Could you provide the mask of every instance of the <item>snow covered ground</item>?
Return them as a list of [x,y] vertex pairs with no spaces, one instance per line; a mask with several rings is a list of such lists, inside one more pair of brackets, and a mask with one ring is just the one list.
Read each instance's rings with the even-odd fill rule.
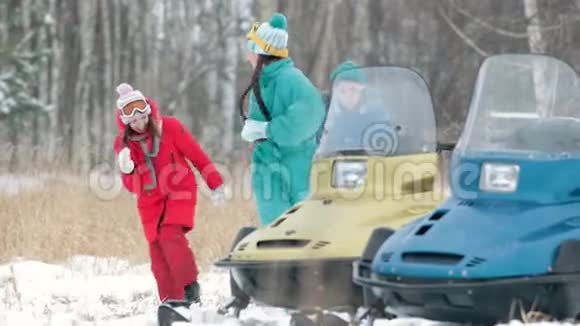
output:
[[83,186],[88,185],[89,180],[84,180],[80,178],[70,175],[43,173],[39,173],[33,176],[25,175],[14,175],[10,174],[0,175],[0,194],[10,196],[17,195],[23,191],[42,191],[48,183],[57,181],[56,182],[73,185],[81,185]]
[[37,178],[22,176],[4,175],[0,175],[0,192],[4,195],[15,195],[24,190],[33,189],[40,189],[43,185],[42,181]]
[[[30,325],[35,326],[108,326],[137,325],[152,326],[156,325],[156,312],[157,306],[155,284],[148,265],[132,266],[126,261],[113,258],[98,258],[86,256],[75,256],[62,265],[52,265],[35,261],[19,260],[0,266],[0,326]],[[282,309],[263,307],[252,304],[247,310],[243,311],[239,320],[218,315],[215,311],[219,305],[229,298],[228,274],[221,270],[214,270],[201,275],[203,307],[192,309],[192,324],[205,326],[222,325],[237,326],[241,325],[274,326],[289,324],[289,315]],[[394,321],[376,323],[377,326],[388,325],[417,325],[426,326],[433,323],[422,320],[407,319]],[[188,325],[184,323],[174,323],[175,326]]]
[[[99,258],[82,256],[72,258],[63,265],[52,265],[34,261],[16,260],[0,267],[0,326],[14,326],[18,325],[67,326],[95,325],[104,326],[129,325],[156,325],[156,311],[157,307],[155,283],[147,265],[131,266],[125,261],[113,258]],[[213,271],[201,275],[202,292],[204,307],[193,310],[193,325],[287,325],[289,317],[283,310],[252,306],[242,313],[241,320],[229,320],[215,313],[218,305],[228,299],[228,275],[222,271]]]
[[[136,325],[155,326],[157,305],[154,280],[147,265],[132,266],[126,261],[114,258],[98,258],[87,256],[75,256],[60,266],[25,260],[15,260],[0,267],[0,326],[28,325],[33,326],[107,326]],[[252,305],[242,313],[240,320],[219,316],[215,312],[220,303],[228,299],[228,276],[223,270],[213,270],[201,275],[203,307],[192,310],[193,319],[191,325],[227,325],[234,326],[245,325],[268,326],[289,325],[289,316],[284,310]],[[427,326],[437,324],[433,322],[419,319],[397,319],[390,321],[378,321],[375,326]],[[520,322],[514,322],[509,326],[520,326]]]

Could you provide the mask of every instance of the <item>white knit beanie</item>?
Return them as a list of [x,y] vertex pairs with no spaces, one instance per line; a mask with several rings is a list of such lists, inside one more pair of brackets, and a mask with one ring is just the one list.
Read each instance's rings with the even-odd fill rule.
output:
[[[116,90],[119,95],[117,102],[117,106],[121,113],[121,119],[124,124],[128,124],[131,119],[123,115],[123,108],[128,104],[132,102],[141,100],[142,101],[147,102],[145,96],[138,90],[134,90],[132,86],[126,83],[123,83],[117,86]],[[148,105],[144,114],[150,114],[152,109]]]
[[260,25],[255,32],[251,31],[248,35],[249,40],[248,45],[249,50],[254,53],[259,54],[271,55],[281,57],[288,57],[288,43],[287,20],[283,14],[275,13],[271,18],[269,22],[265,22]]

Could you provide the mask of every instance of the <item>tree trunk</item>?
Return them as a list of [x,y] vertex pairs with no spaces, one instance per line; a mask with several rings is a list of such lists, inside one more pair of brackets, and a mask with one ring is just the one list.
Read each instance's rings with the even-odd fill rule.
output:
[[546,41],[542,34],[542,30],[540,14],[538,2],[537,0],[523,0],[524,9],[526,18],[529,22],[527,28],[528,37],[529,49],[531,53],[545,53],[547,49]]
[[[219,75],[219,68],[217,64],[215,68],[208,71],[205,78],[208,100],[208,104],[204,109],[207,113],[208,123],[203,124],[201,142],[206,145],[206,149],[212,151],[222,142],[219,141],[220,135],[220,130],[218,130],[218,126],[211,122],[221,122],[221,116],[218,109],[218,104],[222,104],[219,98],[220,93],[219,90],[222,81]],[[210,24],[205,25],[206,30],[215,35],[221,35],[223,31],[222,24],[226,19],[227,13],[224,13],[223,2],[225,1],[215,1],[211,3],[214,10],[222,12],[222,17],[216,19]],[[223,56],[223,47],[220,51],[216,51],[215,55],[217,60],[223,64]],[[206,39],[202,39],[201,42],[210,42]],[[218,48],[221,46],[218,42]]]
[[352,32],[353,36],[352,43],[352,59],[358,62],[364,62],[364,54],[369,51],[372,47],[370,43],[371,40],[364,33],[360,33],[356,31],[364,31],[369,30],[369,17],[368,13],[369,3],[368,5],[369,0],[357,0],[354,6],[354,18]]
[[[378,33],[373,29],[378,28],[372,24],[369,24],[369,28],[366,34],[370,41],[373,46],[374,51],[367,52],[366,59],[365,61],[370,62],[377,64],[382,63],[378,57],[380,56],[378,52],[379,49],[383,49],[381,39],[381,33]],[[381,1],[368,1],[368,17],[369,21],[382,22],[383,18],[385,14],[381,5]]]
[[[49,90],[47,95],[48,101],[52,104],[53,110],[49,112],[49,138],[48,153],[47,157],[49,162],[54,162],[57,156],[57,149],[59,146],[59,135],[58,112],[61,110],[58,104],[59,78],[59,73],[60,49],[57,42],[58,34],[57,23],[48,25],[47,36],[47,45],[51,47],[52,53],[48,61],[47,82],[47,86]],[[50,15],[53,19],[57,19],[60,15],[59,4],[60,0],[49,0],[49,11]]]
[[[31,134],[26,136],[31,137],[31,149],[32,153],[26,157],[33,166],[38,159],[39,147],[39,122],[40,114],[33,112],[31,114],[27,114],[31,123]],[[33,29],[33,22],[35,11],[38,10],[35,6],[43,5],[41,3],[31,4],[30,0],[22,0],[21,6],[22,10],[22,18],[23,28],[26,34]],[[39,34],[35,33],[26,48],[32,53],[38,49],[39,38]],[[30,90],[30,94],[36,98],[40,98],[39,89],[39,83],[34,83]],[[39,74],[35,77],[39,77]]]
[[108,39],[106,13],[106,1],[98,1],[96,5],[94,32],[95,33],[94,42],[94,56],[95,63],[93,91],[91,95],[91,101],[93,105],[93,110],[97,110],[99,114],[96,114],[92,119],[90,139],[91,143],[96,143],[96,154],[91,163],[93,165],[98,164],[97,159],[105,156],[106,149],[105,145],[108,133],[107,122],[114,113],[114,108],[107,106],[107,98],[112,97],[105,89],[109,89],[110,85],[108,76],[110,68],[107,64],[108,51],[106,51],[106,47]]
[[9,171],[14,173],[19,165],[19,130],[20,126],[19,123],[18,114],[10,114],[9,123],[9,136],[12,150],[11,155],[9,162]]
[[[223,64],[221,66],[223,70],[223,79],[221,85],[222,94],[221,99],[221,108],[223,115],[223,129],[221,147],[222,154],[227,155],[231,155],[234,145],[234,119],[236,116],[236,68],[238,64],[238,51],[239,43],[237,42],[238,36],[231,32],[223,36],[225,39],[225,52]],[[237,5],[234,1],[227,4],[230,10],[229,16],[232,17],[226,29],[228,31],[234,31],[238,21],[238,16]]]
[[276,0],[255,0],[256,10],[254,11],[258,14],[256,16],[259,21],[262,22],[268,21],[274,12],[277,10],[278,6],[278,1]]
[[[539,8],[537,0],[523,0],[525,16],[528,22],[529,22],[527,27],[529,48],[531,53],[545,53],[546,49],[546,42],[542,34]],[[537,113],[543,116],[548,116],[551,112],[548,94],[548,82],[546,79],[546,67],[541,61],[537,60],[533,72],[533,76],[537,105]]]
[[338,0],[332,0],[325,2],[326,6],[324,7],[325,11],[324,18],[320,18],[322,26],[321,26],[317,43],[319,44],[318,55],[314,56],[315,59],[310,71],[310,75],[311,79],[315,85],[325,85],[328,79],[328,76],[325,72],[331,69],[332,64],[329,60],[330,56],[331,46],[333,42],[332,38],[327,36],[332,33],[336,7],[337,7]]
[[66,52],[60,59],[60,78],[59,83],[61,86],[59,90],[58,101],[59,105],[58,118],[58,127],[63,145],[64,154],[63,156],[68,164],[73,163],[74,157],[74,151],[75,125],[78,114],[76,111],[77,100],[75,97],[75,92],[79,77],[79,70],[81,58],[81,45],[79,29],[80,28],[79,7],[79,2],[75,1],[63,1],[61,8],[63,15],[60,22],[62,45]]
[[97,2],[81,2],[79,10],[82,18],[80,28],[80,44],[82,49],[80,63],[79,75],[77,83],[76,96],[78,100],[77,108],[80,110],[78,117],[77,128],[76,133],[78,142],[75,147],[78,154],[78,164],[80,171],[87,172],[89,171],[92,153],[94,144],[89,140],[91,139],[90,132],[93,112],[95,109],[92,104],[92,100],[89,96],[91,89],[91,80],[94,80],[93,70],[94,37],[95,33],[94,29],[96,17],[95,15]]

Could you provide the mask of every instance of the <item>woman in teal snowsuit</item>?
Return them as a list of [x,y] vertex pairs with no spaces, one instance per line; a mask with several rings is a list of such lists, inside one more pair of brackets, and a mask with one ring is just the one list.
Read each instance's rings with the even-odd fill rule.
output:
[[252,187],[257,205],[261,225],[269,224],[289,208],[306,197],[309,192],[309,180],[313,156],[316,149],[316,134],[324,118],[325,112],[322,98],[315,86],[294,64],[288,53],[287,42],[288,38],[286,17],[276,12],[269,22],[254,25],[248,35],[248,60],[254,68],[253,80],[241,97],[240,108],[243,113],[244,100],[248,97],[248,114],[241,135],[244,140],[254,144],[251,161]]

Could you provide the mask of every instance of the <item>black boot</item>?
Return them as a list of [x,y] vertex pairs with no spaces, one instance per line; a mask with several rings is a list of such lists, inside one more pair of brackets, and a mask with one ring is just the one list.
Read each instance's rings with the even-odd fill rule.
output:
[[185,300],[191,303],[201,304],[200,303],[200,287],[198,282],[194,281],[193,283],[189,284],[184,287],[185,296]]

